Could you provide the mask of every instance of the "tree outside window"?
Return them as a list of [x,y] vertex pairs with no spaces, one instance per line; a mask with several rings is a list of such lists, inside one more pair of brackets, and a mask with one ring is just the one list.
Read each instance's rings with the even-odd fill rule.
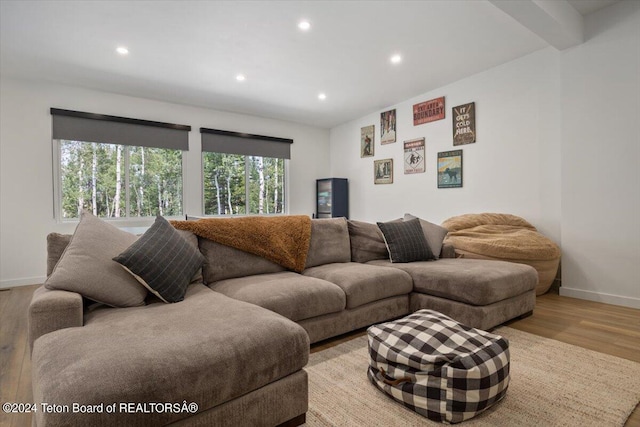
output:
[[94,215],[105,218],[145,217],[159,214],[165,216],[178,216],[183,214],[182,189],[182,151],[178,150],[77,141],[59,140],[60,153],[61,219],[77,219],[84,208],[91,211]]
[[258,156],[249,156],[210,152],[204,152],[203,156],[204,182],[204,215],[276,214],[281,214],[285,212],[285,203],[284,190],[285,180],[284,159]]

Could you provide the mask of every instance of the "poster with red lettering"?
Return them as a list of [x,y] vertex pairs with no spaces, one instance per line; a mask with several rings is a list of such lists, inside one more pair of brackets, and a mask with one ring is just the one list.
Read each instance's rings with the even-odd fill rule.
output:
[[413,105],[413,118],[414,126],[434,121],[445,119],[445,97],[441,97],[434,99],[428,101]]
[[453,145],[455,146],[468,144],[476,142],[475,108],[475,107],[475,102],[469,103],[452,108],[453,116]]

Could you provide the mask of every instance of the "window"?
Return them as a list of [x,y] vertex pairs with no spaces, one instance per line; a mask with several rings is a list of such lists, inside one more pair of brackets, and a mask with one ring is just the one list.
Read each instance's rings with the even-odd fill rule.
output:
[[183,212],[183,149],[188,147],[187,132],[190,127],[63,110],[52,109],[53,120],[55,188],[56,217],[65,220],[78,218],[82,210],[86,209],[103,218],[123,218],[156,216],[181,216]]
[[87,209],[97,216],[109,218],[124,218],[130,216],[136,217],[161,215],[168,216],[182,215],[182,151],[176,150],[76,141],[59,140],[60,159],[61,219],[77,219],[82,209]]
[[203,152],[204,184],[204,215],[272,214],[281,214],[285,212],[285,176],[284,159],[255,156],[246,156],[234,154]]
[[286,213],[285,187],[286,181],[285,160],[290,158],[290,144],[294,141],[287,139],[252,135],[212,129],[201,128],[202,138],[204,205],[204,215],[278,214]]
[[246,204],[246,177],[245,156],[220,153],[214,153],[204,152],[203,157],[204,179],[204,215],[226,215],[243,214],[247,213]]

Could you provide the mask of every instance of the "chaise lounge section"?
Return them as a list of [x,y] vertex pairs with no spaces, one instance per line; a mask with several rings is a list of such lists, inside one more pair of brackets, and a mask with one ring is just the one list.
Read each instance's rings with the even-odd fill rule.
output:
[[[307,363],[309,351],[308,336],[300,326],[268,310],[212,292],[201,283],[189,287],[185,300],[178,304],[166,304],[150,297],[145,306],[125,308],[100,307],[85,313],[82,327],[68,328],[49,333],[37,339],[32,353],[34,401],[52,403],[71,410],[54,413],[36,412],[36,425],[93,426],[103,425],[130,426],[167,425],[178,421],[191,425],[278,425],[305,413],[307,409],[307,376],[303,368]],[[73,403],[80,403],[89,408],[117,404],[115,412],[73,413]],[[151,408],[150,403],[172,404],[172,409],[157,411]],[[197,407],[183,408],[184,404],[196,403]],[[122,404],[130,405],[127,410],[122,410]]]

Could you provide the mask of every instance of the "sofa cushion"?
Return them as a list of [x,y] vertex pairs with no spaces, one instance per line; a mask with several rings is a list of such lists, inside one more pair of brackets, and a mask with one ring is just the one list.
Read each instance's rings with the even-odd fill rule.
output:
[[349,262],[351,261],[351,251],[348,227],[346,218],[333,218],[331,219],[313,219],[311,225],[311,237],[309,249],[306,262],[306,268],[314,267],[322,264]]
[[414,291],[477,306],[483,306],[510,298],[534,289],[537,283],[537,273],[532,267],[525,265],[499,261],[490,261],[459,258],[454,259],[442,258],[436,261],[395,264],[381,260],[371,261],[370,264],[381,266],[392,266],[407,272],[413,278]]
[[285,268],[273,262],[259,256],[215,242],[205,238],[198,238],[200,250],[205,258],[203,266],[203,279],[205,284],[210,284],[221,280],[249,276],[259,274],[272,273],[285,271]]
[[91,300],[115,307],[127,307],[143,305],[148,291],[131,275],[127,272],[116,262],[111,259],[128,248],[137,239],[135,235],[125,232],[83,210],[81,217],[74,234],[52,273],[44,284],[46,288],[54,290],[63,290],[76,292]]
[[447,235],[448,231],[446,228],[422,219],[407,213],[404,216],[404,221],[407,221],[418,218],[427,242],[435,259],[437,260],[442,250],[444,240]]
[[429,247],[418,219],[414,219],[409,221],[385,223],[379,222],[377,223],[383,234],[386,245],[390,255],[391,262],[396,263],[404,263],[418,261],[423,261],[435,259]]
[[[84,327],[63,329],[43,336],[35,341],[32,359],[35,401],[70,405],[74,402],[89,404],[120,402],[143,403],[155,402],[174,403],[193,402],[198,404],[197,414],[299,371],[307,363],[309,350],[308,336],[302,327],[268,310],[226,297],[201,285],[191,285],[188,290],[184,301],[179,304],[166,304],[159,302],[140,307],[120,309],[100,308],[86,314]],[[188,417],[190,413],[169,411],[129,414],[116,410],[116,413],[91,414],[48,414],[52,425],[70,425],[72,415],[73,425],[164,425]]]
[[314,267],[306,270],[302,273],[307,276],[325,280],[339,286],[346,295],[346,307],[350,309],[372,302],[398,295],[409,294],[413,287],[412,280],[409,274],[397,269],[358,263],[335,263]]
[[389,255],[382,233],[376,224],[352,220],[348,220],[348,228],[350,240],[351,254],[351,261],[355,262],[364,263],[373,260],[388,259]]
[[[50,276],[52,272],[71,239],[72,235],[55,233],[50,233],[47,237],[47,277]],[[199,249],[197,236],[193,232],[182,230],[176,230],[180,235],[188,241],[190,245],[196,249]],[[190,283],[202,283],[203,279],[202,268],[199,268],[191,279]]]
[[158,216],[152,226],[137,240],[128,249],[112,259],[119,263],[152,293],[165,302],[177,302],[182,301],[191,278],[202,265],[204,258],[198,249],[191,246],[165,218]]
[[297,321],[322,315],[342,311],[346,306],[346,297],[341,288],[334,284],[326,281],[292,272],[282,272],[278,273],[265,274],[225,280],[212,284],[210,288],[232,298],[251,303],[266,308],[292,320]]

